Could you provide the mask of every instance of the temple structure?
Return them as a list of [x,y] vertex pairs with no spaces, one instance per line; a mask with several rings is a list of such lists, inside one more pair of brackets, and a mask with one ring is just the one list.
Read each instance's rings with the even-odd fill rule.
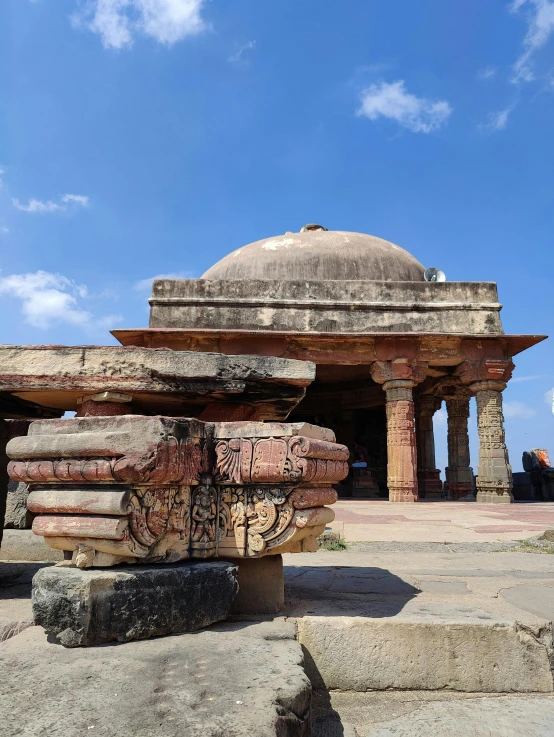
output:
[[[492,503],[512,502],[512,476],[504,437],[502,395],[514,367],[512,358],[545,338],[537,335],[506,335],[502,328],[496,284],[487,282],[426,282],[423,265],[402,248],[370,235],[337,231],[310,224],[300,231],[259,241],[236,250],[211,267],[200,279],[160,279],[153,283],[149,329],[112,331],[122,345],[149,348],[169,347],[176,351],[215,352],[230,355],[254,355],[309,360],[316,364],[315,380],[287,419],[329,427],[350,452],[350,471],[338,492],[364,497],[381,496],[396,502],[448,496],[455,500],[474,495],[475,479],[469,456],[468,427],[470,397],[475,396],[480,447],[477,471],[477,501]],[[433,416],[444,400],[448,416],[448,464],[444,488],[434,459]],[[246,399],[232,404],[232,419],[254,421],[268,417],[260,405]],[[215,412],[227,412],[229,408],[221,404]]]

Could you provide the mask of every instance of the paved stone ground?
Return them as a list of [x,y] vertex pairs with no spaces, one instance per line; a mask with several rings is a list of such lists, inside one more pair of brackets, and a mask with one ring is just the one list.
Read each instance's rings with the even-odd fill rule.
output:
[[330,694],[319,691],[314,694],[312,710],[312,737],[551,737],[554,733],[554,697],[539,695],[514,696],[482,694],[456,694],[445,692],[420,692],[348,693],[334,692]]
[[480,504],[473,502],[423,501],[416,503],[391,503],[387,501],[342,499],[334,505],[335,520],[330,526],[343,534],[347,541],[387,541],[424,542],[479,542],[502,541],[522,539],[537,535],[554,526],[554,503],[519,503],[502,505]]

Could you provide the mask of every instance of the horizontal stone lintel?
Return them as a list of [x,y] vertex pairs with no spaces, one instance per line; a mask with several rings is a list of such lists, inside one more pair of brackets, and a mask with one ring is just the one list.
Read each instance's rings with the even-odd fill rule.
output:
[[499,302],[483,303],[424,301],[405,301],[400,302],[384,301],[375,302],[367,301],[328,301],[284,299],[274,299],[270,297],[257,299],[249,298],[201,298],[166,297],[162,298],[151,298],[149,301],[152,306],[162,305],[194,306],[231,308],[235,306],[240,307],[265,308],[281,308],[327,310],[343,309],[347,310],[376,311],[387,311],[391,310],[406,311],[468,310],[473,311],[492,310],[499,311],[503,308]]

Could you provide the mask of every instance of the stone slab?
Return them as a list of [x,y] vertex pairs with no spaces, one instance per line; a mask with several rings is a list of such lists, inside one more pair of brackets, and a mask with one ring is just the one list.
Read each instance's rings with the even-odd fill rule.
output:
[[309,362],[270,356],[250,355],[230,356],[219,353],[176,351],[164,348],[147,349],[140,347],[104,346],[24,346],[0,345],[0,392],[9,394],[10,405],[5,410],[5,416],[29,416],[29,402],[56,410],[77,410],[79,397],[101,391],[116,392],[133,395],[133,406],[137,412],[197,416],[190,408],[201,407],[208,401],[221,401],[222,392],[228,401],[260,404],[260,411],[269,405],[263,419],[284,419],[304,395],[304,389],[315,378],[315,365]]
[[28,484],[15,482],[10,480],[8,487],[8,492],[6,502],[6,510],[4,520],[4,529],[31,529],[33,515],[27,510],[27,501],[29,494]]
[[517,735],[528,737],[551,737],[554,714],[554,698],[544,695],[494,695],[412,691],[398,692],[375,692],[361,693],[333,692],[316,692],[313,697],[312,716],[312,737],[446,737],[511,737]]
[[56,640],[66,647],[91,646],[113,641],[125,642],[169,634],[195,631],[226,618],[238,589],[236,565],[222,562],[197,562],[164,566],[83,570],[70,566],[58,566],[40,569],[33,579],[32,601],[34,621]]
[[48,642],[42,627],[32,627],[0,645],[0,672],[11,675],[0,679],[0,700],[4,733],[21,737],[72,737],[76,735],[154,737],[307,737],[309,733],[310,684],[302,668],[302,651],[294,637],[294,627],[288,623],[277,621],[258,623],[224,623],[196,633],[87,649],[68,649]]
[[342,690],[389,689],[448,689],[471,692],[552,692],[552,621],[554,617],[554,556],[524,553],[517,549],[490,543],[448,545],[414,543],[359,544],[341,552],[320,551],[312,555],[285,556],[286,614],[298,620],[300,642],[306,647],[314,682]]

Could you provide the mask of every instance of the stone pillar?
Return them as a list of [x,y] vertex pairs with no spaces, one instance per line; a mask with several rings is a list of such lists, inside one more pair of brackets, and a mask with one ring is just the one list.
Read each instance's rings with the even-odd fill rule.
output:
[[416,434],[418,465],[417,476],[419,493],[420,497],[429,498],[442,498],[442,483],[440,479],[440,470],[436,468],[433,417],[435,412],[439,410],[442,403],[441,398],[430,395],[421,395],[416,402]]
[[448,466],[446,470],[446,481],[449,497],[455,501],[474,492],[473,470],[470,466],[470,455],[468,429],[469,407],[470,396],[468,392],[445,397],[448,422],[447,434],[448,450]]
[[505,442],[504,421],[502,407],[502,392],[506,385],[502,382],[483,381],[472,384],[471,388],[475,395],[477,404],[478,430],[480,443],[477,488],[477,501],[487,503],[513,503],[513,484],[511,467]]
[[502,407],[502,393],[510,377],[514,366],[510,359],[487,359],[479,361],[466,361],[458,368],[457,373],[476,398],[479,441],[479,455],[477,489],[477,501],[484,503],[513,503],[513,486],[512,473],[505,441],[503,412]]
[[82,397],[77,400],[78,410],[75,417],[114,416],[132,414],[133,412],[131,405],[132,400],[132,396],[118,392],[104,391],[95,394]]
[[378,361],[372,366],[371,373],[373,379],[382,386],[386,394],[387,440],[387,483],[389,491],[389,502],[418,502],[417,463],[414,405],[412,388],[426,376],[427,364],[417,363],[404,358],[384,362]]

